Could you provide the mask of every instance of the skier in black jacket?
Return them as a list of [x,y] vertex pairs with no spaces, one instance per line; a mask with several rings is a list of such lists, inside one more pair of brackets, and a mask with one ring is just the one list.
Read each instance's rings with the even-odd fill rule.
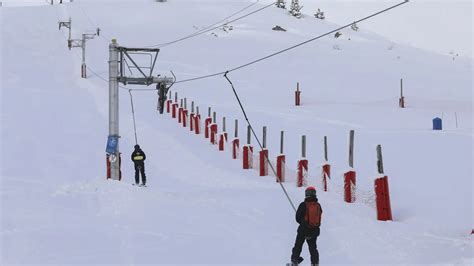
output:
[[322,211],[321,205],[320,205],[316,196],[316,189],[313,187],[308,187],[305,191],[305,200],[299,206],[296,213],[296,220],[299,224],[296,240],[292,252],[291,261],[293,265],[297,265],[304,260],[300,256],[305,239],[308,245],[311,257],[311,265],[319,265],[319,255],[316,243],[317,238],[320,234],[320,227]]
[[140,180],[139,177],[139,173],[141,173],[142,179],[142,185],[145,186],[146,184],[145,167],[144,162],[146,158],[146,157],[145,153],[141,150],[140,146],[138,144],[134,146],[134,151],[131,155],[131,158],[134,163],[135,173],[135,184],[138,185]]

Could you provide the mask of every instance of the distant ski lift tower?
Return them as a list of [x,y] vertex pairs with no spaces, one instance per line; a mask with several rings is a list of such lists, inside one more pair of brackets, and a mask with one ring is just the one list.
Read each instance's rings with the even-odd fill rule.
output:
[[86,41],[92,39],[96,36],[96,34],[88,33],[84,33],[86,34],[82,34],[82,39],[74,39],[70,40],[69,44],[70,48],[82,48],[82,58],[81,71],[81,75],[82,79],[87,77],[86,68],[87,70],[86,61]]
[[59,26],[59,30],[61,30],[61,26],[62,28],[63,26],[67,28],[68,28],[69,32],[68,33],[68,48],[71,49],[71,19],[70,16],[68,21],[62,21],[58,22]]
[[[167,77],[153,76],[153,72],[159,51],[158,47],[154,49],[146,48],[133,48],[121,47],[114,38],[109,46],[109,134],[106,153],[107,151],[109,161],[110,169],[107,169],[111,179],[116,180],[120,180],[120,174],[119,125],[119,82],[123,84],[146,85],[157,84],[157,89],[160,94],[166,95],[169,88],[174,82],[174,78]],[[143,56],[149,55],[150,61],[148,66],[141,66],[132,58],[134,55]],[[134,77],[132,69],[140,75],[140,77]],[[126,76],[125,67],[127,67],[131,76]]]

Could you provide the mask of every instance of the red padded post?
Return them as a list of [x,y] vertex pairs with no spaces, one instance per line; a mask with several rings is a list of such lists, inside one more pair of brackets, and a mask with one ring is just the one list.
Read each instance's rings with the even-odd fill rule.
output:
[[330,178],[330,171],[331,167],[329,163],[324,163],[322,167],[322,175],[323,189],[324,191],[328,191],[327,184],[328,178]]
[[285,182],[285,172],[286,156],[282,154],[280,154],[277,158],[276,169],[277,167],[277,176],[276,181],[279,182]]
[[298,161],[297,172],[297,187],[307,186],[308,170],[308,160],[306,159],[302,159]]
[[377,220],[381,221],[385,221],[392,220],[392,216],[390,199],[389,192],[388,179],[387,175],[382,177],[376,178],[374,183],[376,198],[377,216]]
[[253,168],[253,148],[251,145],[247,145],[243,147],[243,169],[249,169]]
[[356,198],[355,192],[356,190],[356,172],[354,171],[349,171],[344,174],[344,201],[348,203],[354,203]]
[[260,165],[259,170],[260,176],[268,176],[268,150],[266,149],[264,149],[259,152],[259,159]]
[[239,157],[239,146],[240,142],[237,138],[232,141],[232,158],[234,159],[238,159]]

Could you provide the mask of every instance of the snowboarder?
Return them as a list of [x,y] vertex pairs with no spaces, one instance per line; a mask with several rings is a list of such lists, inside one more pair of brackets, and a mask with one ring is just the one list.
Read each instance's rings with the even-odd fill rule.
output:
[[142,186],[145,186],[146,184],[145,167],[144,162],[146,158],[146,157],[145,153],[141,150],[140,146],[138,144],[134,146],[134,151],[131,156],[132,161],[134,162],[135,174],[135,185],[139,185],[140,178],[139,180],[139,175],[141,172],[142,182]]
[[319,263],[319,254],[317,248],[316,240],[320,233],[320,227],[322,211],[321,205],[320,205],[316,196],[316,189],[310,185],[305,191],[305,200],[299,206],[296,213],[296,220],[299,224],[295,244],[292,250],[291,261],[293,265],[297,265],[304,260],[300,256],[305,239],[308,245],[311,257],[311,265],[317,266]]

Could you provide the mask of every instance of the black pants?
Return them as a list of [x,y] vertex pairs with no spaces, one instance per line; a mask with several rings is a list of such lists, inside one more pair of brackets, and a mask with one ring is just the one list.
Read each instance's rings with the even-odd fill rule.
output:
[[300,256],[305,239],[308,245],[309,249],[309,250],[311,257],[311,263],[314,264],[319,264],[319,253],[317,249],[317,245],[316,242],[317,238],[316,236],[312,238],[307,239],[304,235],[298,233],[295,242],[295,244],[292,250],[292,254],[291,259],[294,260],[298,259]]
[[142,184],[144,185],[146,184],[145,167],[143,163],[139,164],[134,164],[135,168],[135,183],[138,184],[139,184],[140,179],[139,178],[139,173],[141,173],[142,179]]

